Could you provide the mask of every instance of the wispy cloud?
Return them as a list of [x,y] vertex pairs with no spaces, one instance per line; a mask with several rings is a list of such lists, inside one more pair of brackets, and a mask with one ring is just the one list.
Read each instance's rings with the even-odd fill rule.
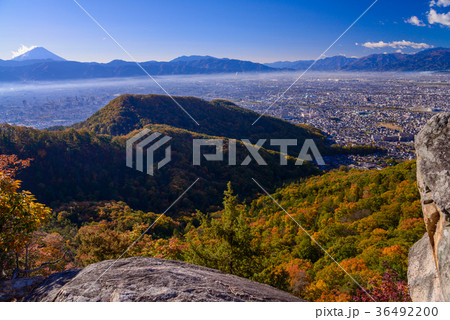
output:
[[373,49],[380,48],[387,48],[387,47],[399,49],[404,49],[410,47],[410,48],[419,49],[423,49],[432,48],[433,46],[426,43],[417,43],[409,41],[403,40],[399,41],[387,42],[382,41],[376,42],[367,42],[363,44],[362,45],[362,46]]
[[23,54],[37,47],[38,46],[32,46],[28,47],[22,44],[17,50],[18,51],[13,51],[11,52],[12,56],[12,58],[14,58]]
[[438,13],[433,9],[431,8],[428,14],[428,22],[431,24],[439,24],[447,26],[450,26],[450,12],[446,13],[447,14],[442,13]]
[[409,18],[410,19],[405,20],[405,22],[416,26],[420,26],[421,27],[426,26],[426,24],[416,16],[413,16]]

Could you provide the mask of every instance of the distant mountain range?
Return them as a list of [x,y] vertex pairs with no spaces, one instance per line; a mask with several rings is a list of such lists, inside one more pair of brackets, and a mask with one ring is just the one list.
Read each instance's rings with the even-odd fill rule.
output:
[[[35,59],[36,54],[26,53],[27,57],[20,56],[12,60],[0,60],[0,81],[35,81],[42,80],[46,81],[59,80],[82,79],[124,77],[132,77],[145,75],[140,67],[134,62],[129,62],[121,60],[114,60],[108,63],[65,61],[55,60],[49,54],[43,59]],[[208,56],[191,56],[189,57],[183,56],[168,62],[149,61],[139,63],[149,73],[153,75],[198,74],[228,73],[245,72],[270,72],[278,69],[271,68],[262,64],[239,60],[223,58],[221,59]],[[37,47],[31,51],[37,50]]]
[[[386,54],[375,54],[359,58],[349,58],[342,56],[336,56],[322,59],[317,61],[311,69],[317,71],[450,71],[450,49],[444,48],[435,48],[426,50],[413,54],[404,54],[400,53]],[[267,63],[264,65],[274,68],[285,68],[297,70],[305,70],[315,61],[311,60],[300,60],[298,61],[282,61],[271,63]]]
[[[333,56],[335,57],[330,57],[318,60],[315,64],[311,69],[314,70],[326,71],[335,70],[339,70],[343,67],[359,59],[356,58],[348,58],[344,56]],[[280,61],[271,63],[267,63],[264,65],[274,68],[288,69],[301,70],[306,70],[315,60],[299,60],[297,61]]]
[[[143,76],[143,72],[135,62],[129,62],[121,60],[114,60],[108,63],[104,63],[67,61],[42,47],[37,47],[11,60],[0,60],[0,81],[34,81],[43,80],[47,81],[58,80],[103,78]],[[317,71],[450,71],[450,49],[442,48],[435,48],[412,54],[395,53],[391,54],[375,54],[360,58],[349,58],[342,56],[329,57],[317,61],[310,70]],[[182,56],[167,62],[154,61],[140,62],[141,66],[149,73],[153,75],[196,74],[201,74],[255,72],[264,72],[305,70],[312,64],[314,60],[282,61],[263,64],[234,59],[194,55],[196,56]]]

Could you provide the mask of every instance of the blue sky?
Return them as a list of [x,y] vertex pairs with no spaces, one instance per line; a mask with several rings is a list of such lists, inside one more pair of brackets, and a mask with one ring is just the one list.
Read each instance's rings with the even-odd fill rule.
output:
[[[313,59],[323,52],[374,0],[265,1],[204,1],[194,0],[186,1],[164,0],[77,0],[139,61],[158,60],[169,60],[181,55],[199,54],[266,62],[281,60]],[[115,59],[130,60],[72,0],[0,0],[0,59],[10,59],[13,52],[21,46],[42,46],[69,60],[106,62]],[[432,3],[428,0],[381,0],[326,54],[330,56],[340,54],[351,56],[361,56],[376,53],[402,51],[406,53],[415,52],[427,47],[450,47],[450,0],[436,0]]]

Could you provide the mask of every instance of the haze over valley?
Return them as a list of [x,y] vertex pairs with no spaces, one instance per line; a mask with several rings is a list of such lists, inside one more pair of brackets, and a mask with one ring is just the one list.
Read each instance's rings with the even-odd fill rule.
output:
[[[390,158],[409,159],[414,156],[412,141],[413,137],[429,118],[438,111],[450,111],[450,81],[447,73],[418,72],[414,73],[320,72],[310,72],[297,82],[285,96],[271,107],[278,95],[298,77],[298,73],[282,73],[247,73],[212,75],[177,75],[156,77],[157,81],[170,93],[174,95],[199,97],[206,100],[227,99],[242,107],[261,113],[281,118],[294,123],[308,124],[323,130],[333,140],[340,145],[355,144],[373,144],[388,149]],[[128,93],[139,94],[164,93],[159,86],[147,77],[136,77],[132,78],[121,78],[21,83],[0,83],[0,121],[16,125],[29,126],[41,129],[56,126],[73,124],[84,120],[116,97]]]

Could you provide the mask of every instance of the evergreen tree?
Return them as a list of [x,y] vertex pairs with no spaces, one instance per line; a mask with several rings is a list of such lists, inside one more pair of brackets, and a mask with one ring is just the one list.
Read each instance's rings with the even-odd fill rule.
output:
[[254,274],[261,270],[261,266],[258,262],[261,256],[259,247],[253,240],[254,238],[249,225],[246,220],[246,207],[239,204],[237,198],[233,193],[230,182],[228,184],[228,189],[224,192],[223,211],[219,212],[217,217],[212,218],[198,212],[201,223],[200,227],[196,230],[189,233],[188,236],[190,257],[192,262],[233,274],[249,278]]

